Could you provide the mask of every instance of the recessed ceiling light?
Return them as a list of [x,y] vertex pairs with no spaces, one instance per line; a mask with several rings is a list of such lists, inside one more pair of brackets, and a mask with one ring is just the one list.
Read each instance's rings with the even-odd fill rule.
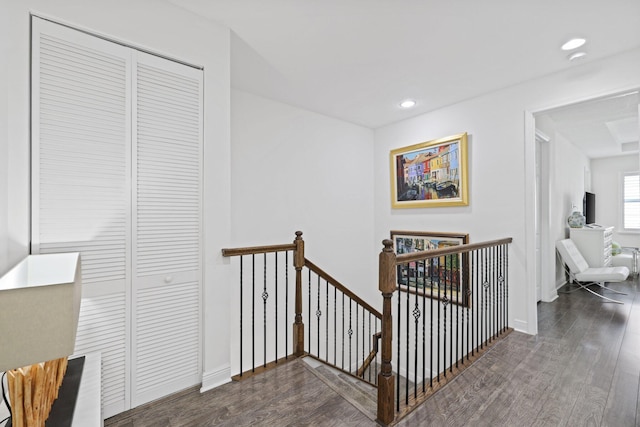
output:
[[580,51],[572,53],[567,58],[571,61],[581,58],[582,58],[586,56],[586,52]]
[[406,99],[408,100],[405,100],[400,103],[400,107],[405,108],[411,108],[415,106],[416,105],[416,101],[410,99]]
[[575,49],[585,44],[586,40],[582,38],[573,38],[562,45],[561,49],[566,51],[569,50]]

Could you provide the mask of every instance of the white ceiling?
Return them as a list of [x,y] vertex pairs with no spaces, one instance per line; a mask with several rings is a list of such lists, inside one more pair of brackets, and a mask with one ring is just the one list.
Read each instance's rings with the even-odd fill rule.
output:
[[[495,90],[640,46],[640,1],[635,0],[262,0],[168,0],[173,3],[226,26],[232,30],[232,87],[371,128],[376,128]],[[570,63],[559,47],[572,36],[586,37],[587,58]],[[417,100],[417,106],[410,110],[398,109],[399,101],[409,97]]]
[[536,123],[540,122],[552,127],[554,132],[558,133],[578,147],[590,158],[610,157],[638,152],[640,126],[638,118],[640,97],[637,91],[592,100],[547,111],[536,115]]

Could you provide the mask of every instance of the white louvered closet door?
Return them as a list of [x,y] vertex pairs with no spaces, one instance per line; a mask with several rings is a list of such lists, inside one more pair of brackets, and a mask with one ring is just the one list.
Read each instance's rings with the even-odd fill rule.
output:
[[110,42],[33,17],[32,114],[32,253],[82,252],[83,294],[75,354],[99,351],[102,355],[102,411],[105,418],[149,401],[197,384],[201,381],[200,329],[201,261],[202,71]]
[[99,351],[102,355],[102,398],[103,414],[107,417],[129,408],[127,389],[130,331],[129,306],[131,278],[130,257],[131,223],[130,217],[131,183],[131,97],[130,93],[131,55],[128,49],[34,17],[32,30],[32,253],[81,252],[83,295],[75,350],[77,354]]
[[134,145],[137,158],[134,168],[136,195],[135,212],[133,216],[134,243],[133,276],[134,297],[133,376],[134,380],[133,405],[136,406],[199,383],[201,370],[200,349],[201,223],[202,94],[202,71],[142,53],[138,53],[134,87],[136,91]]

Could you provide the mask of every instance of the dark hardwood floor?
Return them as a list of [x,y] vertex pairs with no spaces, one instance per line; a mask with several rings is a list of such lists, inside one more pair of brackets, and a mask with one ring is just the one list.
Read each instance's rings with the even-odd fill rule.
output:
[[[539,335],[531,336],[515,332],[497,344],[474,364],[398,424],[406,426],[640,426],[639,396],[640,376],[640,302],[638,283],[636,278],[610,287],[627,292],[626,296],[615,295],[624,305],[607,303],[584,291],[561,295],[555,302],[538,304]],[[373,426],[372,414],[360,411],[315,375],[307,363],[298,360],[239,383],[230,383],[205,393],[192,389],[118,415],[105,421],[106,427],[190,426]]]

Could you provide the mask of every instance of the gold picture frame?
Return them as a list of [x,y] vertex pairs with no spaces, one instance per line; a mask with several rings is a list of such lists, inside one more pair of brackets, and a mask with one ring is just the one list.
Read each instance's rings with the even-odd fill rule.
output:
[[467,132],[447,137],[396,149],[390,151],[391,190],[392,208],[413,208],[459,206],[468,206],[468,143]]

